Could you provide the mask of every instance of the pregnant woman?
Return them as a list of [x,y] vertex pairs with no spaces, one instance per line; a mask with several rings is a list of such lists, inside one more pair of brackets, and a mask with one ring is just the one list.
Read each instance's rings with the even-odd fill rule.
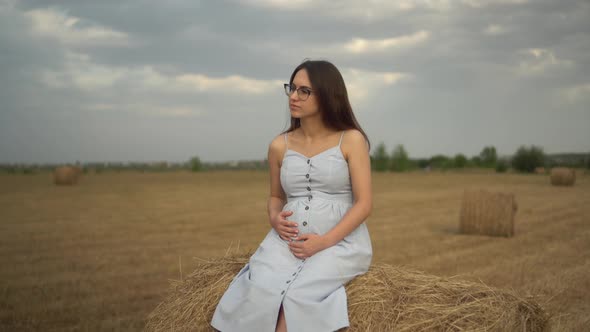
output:
[[217,306],[211,324],[215,328],[223,332],[240,331],[265,332],[336,331],[349,325],[345,284],[368,270],[372,257],[372,245],[365,221],[372,210],[371,176],[368,138],[357,122],[349,102],[345,83],[338,69],[330,62],[308,60],[296,67],[285,87],[291,116],[290,128],[275,138],[270,144],[268,154],[270,173],[270,196],[268,200],[268,212],[271,229],[249,261],[233,279]]

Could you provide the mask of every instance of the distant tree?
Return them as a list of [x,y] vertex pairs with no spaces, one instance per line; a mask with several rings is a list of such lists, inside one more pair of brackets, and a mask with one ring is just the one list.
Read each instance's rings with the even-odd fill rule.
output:
[[480,153],[481,163],[483,167],[494,167],[497,161],[497,155],[496,148],[493,146],[486,146]]
[[565,167],[564,165],[560,165],[557,160],[554,159],[556,158],[546,158],[546,162],[545,166],[549,169],[556,167],[562,166]]
[[454,158],[454,166],[458,168],[464,168],[467,164],[467,158],[462,154],[456,154]]
[[36,173],[34,169],[30,167],[25,167],[22,169],[22,173],[24,174],[31,175],[29,174],[34,174]]
[[399,144],[392,152],[391,159],[391,170],[400,172],[407,171],[410,167],[410,162],[408,154],[403,145]]
[[376,148],[376,149],[372,157],[372,162],[374,170],[381,172],[386,171],[388,168],[389,161],[389,157],[386,151],[386,149],[385,145],[382,141]]
[[420,158],[415,160],[415,164],[420,168],[423,169],[429,166],[430,165],[429,160],[430,159]]
[[430,158],[430,162],[429,163],[432,168],[439,168],[446,169],[451,167],[452,165],[452,161],[447,156],[443,155],[435,155]]
[[590,169],[590,153],[588,153],[588,155],[586,157],[585,165],[587,169]]
[[481,157],[479,156],[473,156],[470,160],[470,164],[475,167],[480,167],[482,163],[481,161]]
[[545,167],[545,155],[542,148],[533,145],[529,148],[523,146],[519,147],[512,159],[512,167],[517,170],[523,172],[527,172],[532,173],[536,167]]
[[507,171],[509,163],[508,161],[504,159],[499,159],[501,160],[498,160],[495,167],[495,171],[498,173],[503,173]]
[[198,156],[194,156],[196,157],[191,158],[189,162],[190,167],[191,171],[196,172],[198,172],[202,170],[202,162],[201,162],[199,157]]

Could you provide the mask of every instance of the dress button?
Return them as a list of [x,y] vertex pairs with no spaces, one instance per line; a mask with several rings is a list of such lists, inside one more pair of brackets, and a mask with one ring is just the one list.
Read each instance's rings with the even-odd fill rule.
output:
[[309,206],[307,206],[306,205],[305,210],[309,210]]
[[309,158],[307,161],[307,164],[311,163],[310,162]]
[[297,275],[296,274],[296,272],[291,275],[293,276]]
[[309,195],[308,198],[310,201],[312,199],[312,195]]
[[307,190],[310,191],[311,191],[311,189],[308,185]]
[[303,226],[306,226],[307,224],[307,222],[305,220],[303,223]]
[[308,174],[306,174],[306,178],[309,178],[310,175]]
[[281,293],[281,295],[285,293],[284,289]]
[[290,283],[290,280],[287,280],[286,282],[287,284]]

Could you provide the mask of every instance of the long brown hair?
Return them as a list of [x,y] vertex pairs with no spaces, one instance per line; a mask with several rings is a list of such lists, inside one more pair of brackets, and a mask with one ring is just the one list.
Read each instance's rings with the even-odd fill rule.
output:
[[[357,129],[362,133],[366,140],[370,149],[370,143],[368,137],[357,122],[350,104],[345,84],[342,76],[338,69],[330,62],[323,60],[306,60],[295,68],[290,78],[289,83],[293,84],[293,80],[297,72],[302,69],[306,70],[318,100],[320,110],[324,124],[328,127],[337,130]],[[290,127],[281,134],[290,132],[301,126],[299,118],[290,117]]]

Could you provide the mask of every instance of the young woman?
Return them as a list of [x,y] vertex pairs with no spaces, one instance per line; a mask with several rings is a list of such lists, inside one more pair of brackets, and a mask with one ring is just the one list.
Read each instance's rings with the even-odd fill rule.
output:
[[372,209],[371,176],[368,138],[357,122],[349,102],[344,80],[336,67],[327,61],[305,61],[295,69],[285,89],[289,99],[292,126],[270,143],[268,154],[270,173],[270,196],[268,200],[268,215],[272,228],[248,262],[234,278],[218,304],[211,323],[213,327],[223,332],[240,331],[291,331],[334,331],[349,326],[346,295],[344,285],[353,278],[367,271],[372,260],[372,245],[365,221]]

